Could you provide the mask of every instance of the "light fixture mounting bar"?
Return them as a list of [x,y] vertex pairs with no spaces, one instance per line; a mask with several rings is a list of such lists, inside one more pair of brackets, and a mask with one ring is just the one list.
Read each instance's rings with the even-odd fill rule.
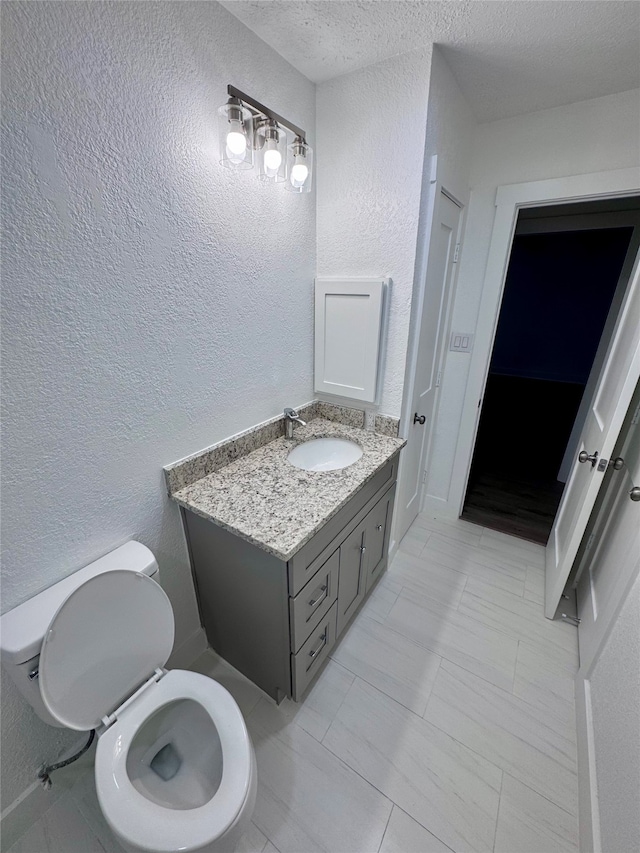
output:
[[259,113],[264,115],[287,128],[297,136],[306,139],[306,135],[305,131],[249,96],[229,84],[228,87],[228,95],[238,99]]

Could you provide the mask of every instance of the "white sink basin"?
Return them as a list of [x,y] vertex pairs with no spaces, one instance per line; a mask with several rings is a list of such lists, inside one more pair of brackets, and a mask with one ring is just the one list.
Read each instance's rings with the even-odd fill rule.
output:
[[288,461],[294,466],[304,470],[313,471],[330,471],[345,468],[360,459],[363,454],[362,448],[356,443],[346,439],[338,438],[316,438],[303,443],[294,448],[288,455]]

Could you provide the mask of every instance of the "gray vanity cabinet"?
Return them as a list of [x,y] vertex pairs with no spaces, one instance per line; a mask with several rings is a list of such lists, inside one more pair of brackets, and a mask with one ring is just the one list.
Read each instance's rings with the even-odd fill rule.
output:
[[388,546],[388,535],[390,531],[394,495],[396,491],[391,491],[384,496],[369,513],[365,541],[367,560],[367,570],[365,595],[371,590],[386,567],[386,561]]
[[299,701],[319,672],[341,634],[386,568],[394,500],[397,465],[397,454],[381,469],[286,562],[216,524],[184,508],[182,513],[201,618],[210,646],[278,702],[287,695]]
[[366,541],[368,522],[368,515],[349,535],[340,546],[339,553],[339,575],[337,621],[337,635],[341,634],[343,630],[364,599],[365,595],[367,562],[366,555]]

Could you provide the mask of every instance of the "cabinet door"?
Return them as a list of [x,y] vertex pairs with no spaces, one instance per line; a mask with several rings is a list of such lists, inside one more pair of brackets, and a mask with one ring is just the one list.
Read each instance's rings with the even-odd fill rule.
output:
[[392,504],[394,496],[393,492],[389,492],[371,511],[366,518],[367,526],[365,537],[366,543],[367,568],[366,587],[367,592],[372,588],[384,568],[388,541],[388,525],[390,525]]
[[377,392],[384,295],[388,279],[333,279],[317,278],[315,288],[315,387],[318,391],[371,403],[375,401]]
[[338,596],[337,635],[339,635],[364,598],[366,582],[366,562],[365,535],[368,522],[368,516],[350,534],[340,547],[340,562]]

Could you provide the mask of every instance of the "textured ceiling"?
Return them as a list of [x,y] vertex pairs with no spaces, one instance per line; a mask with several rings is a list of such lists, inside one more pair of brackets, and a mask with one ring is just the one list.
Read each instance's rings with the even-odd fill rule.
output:
[[507,2],[476,0],[430,2],[423,0],[281,0],[227,0],[222,4],[301,72],[317,83],[432,42],[440,44],[451,68],[479,121],[488,121],[632,89],[640,85],[640,4],[634,0],[511,0]]

